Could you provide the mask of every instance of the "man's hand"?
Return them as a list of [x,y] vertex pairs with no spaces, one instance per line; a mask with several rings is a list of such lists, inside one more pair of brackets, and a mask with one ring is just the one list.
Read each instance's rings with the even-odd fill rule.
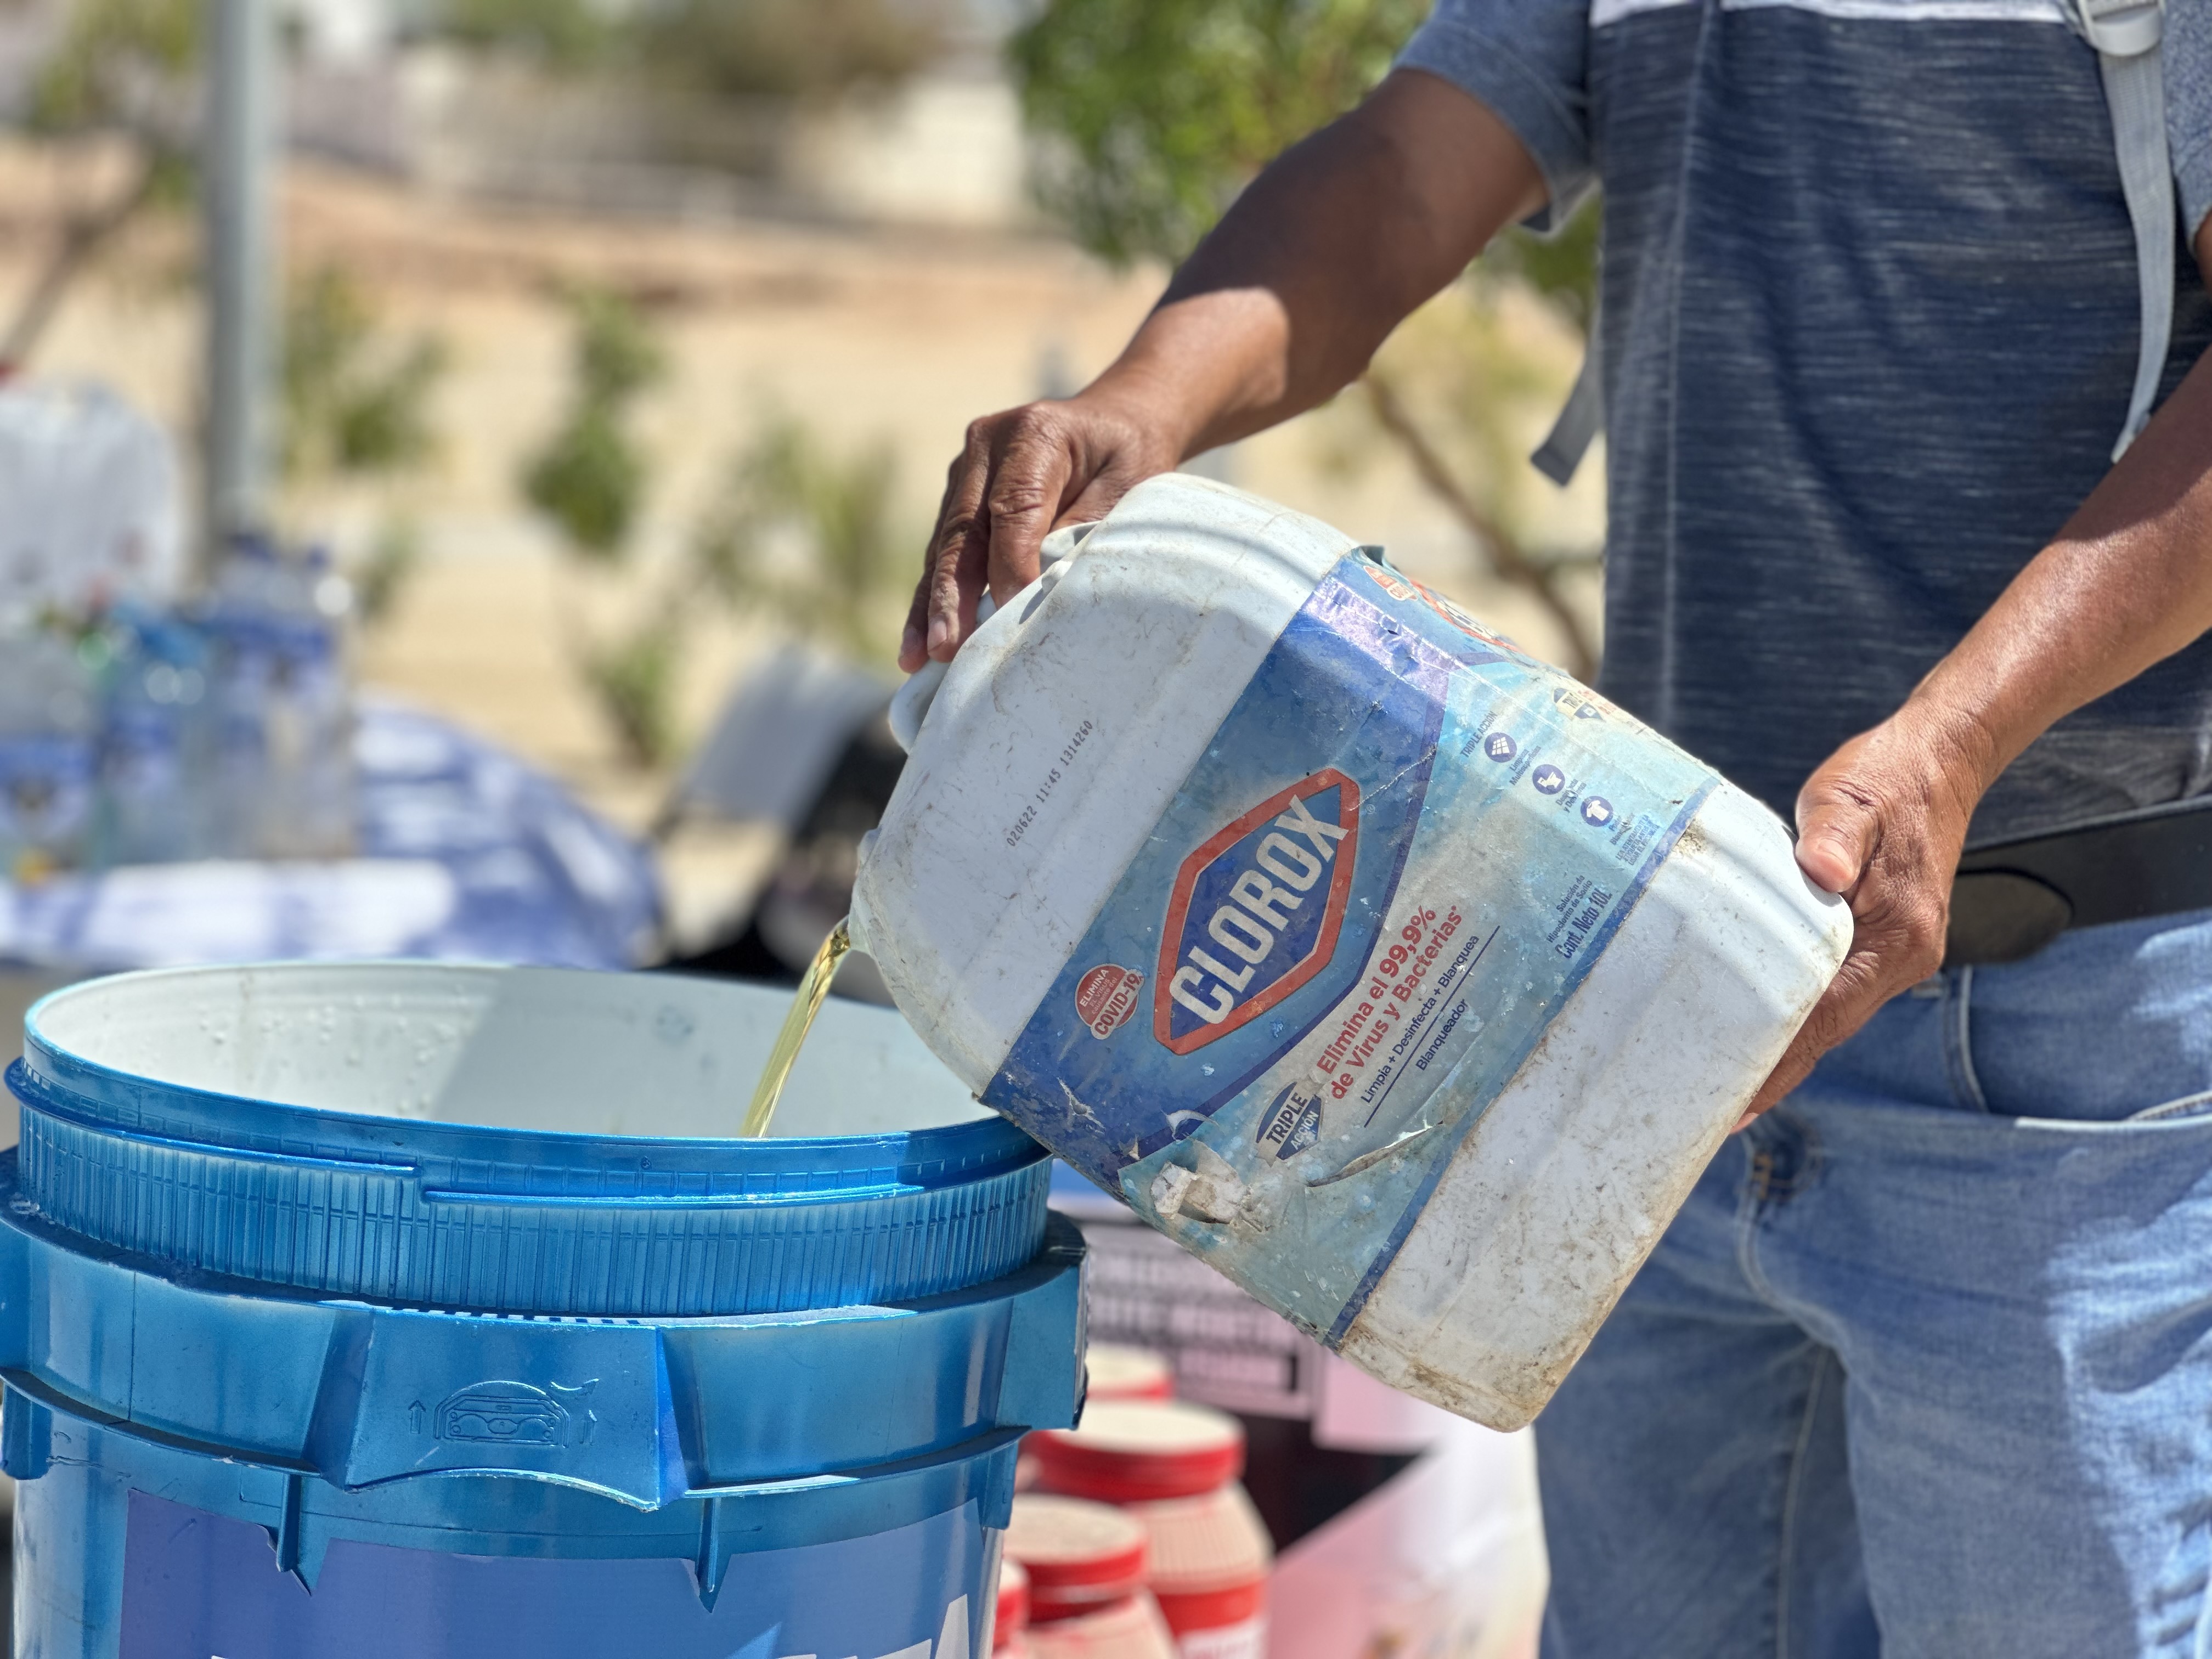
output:
[[[1810,778],[1800,796],[1798,864],[1818,886],[1846,897],[1855,919],[1855,940],[1842,969],[1758,1095],[1745,1121],[1771,1107],[1803,1079],[1820,1054],[1855,1032],[1887,1000],[1935,970],[1942,957],[1952,883],[1972,810],[2000,772],[2057,720],[2126,682],[2212,629],[2212,352],[2205,354],[2058,536],[2023,569],[1956,648],[1933,668],[1896,716],[1846,744]],[[2212,219],[2194,240],[2200,264],[2212,282]]]
[[1038,403],[980,418],[969,427],[963,452],[954,462],[907,623],[899,659],[902,670],[912,673],[929,659],[948,660],[975,627],[976,606],[987,583],[994,600],[1001,604],[1037,576],[1041,543],[1054,527],[1102,518],[1136,483],[1176,465],[1180,459],[1161,426],[1096,396]]
[[1951,885],[1972,812],[1984,791],[1994,745],[1971,723],[1941,721],[1914,702],[1891,720],[1846,744],[1808,779],[1799,796],[1797,863],[1816,886],[1844,897],[1854,917],[1854,940],[1844,963],[1737,1127],[1771,1108],[1805,1078],[1820,1055],[1853,1034],[1890,998],[1935,972],[1943,955]]
[[910,672],[929,659],[949,660],[968,636],[985,586],[1002,603],[1036,575],[1041,540],[1055,526],[1100,518],[1134,484],[1194,454],[1259,431],[1322,403],[1358,375],[1392,327],[1464,270],[1495,232],[1542,204],[1544,183],[1523,145],[1492,112],[1455,86],[1419,70],[1394,71],[1360,107],[1286,152],[1251,184],[1171,283],[1164,298],[1114,364],[1077,398],[1030,404],[975,422],[951,477],[902,641],[901,665]]

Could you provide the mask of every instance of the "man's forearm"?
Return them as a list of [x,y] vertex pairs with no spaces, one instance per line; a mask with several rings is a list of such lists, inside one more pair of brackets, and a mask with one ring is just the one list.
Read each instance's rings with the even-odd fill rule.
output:
[[2212,356],[2200,362],[2058,537],[2021,572],[1966,638],[1922,682],[1905,712],[1957,744],[1984,790],[2032,742],[2063,716],[2125,683],[2212,629]]
[[[1771,1108],[1802,1081],[1820,1055],[1856,1031],[1887,999],[1934,971],[1944,958],[1948,902],[1957,862],[1978,800],[2009,763],[2056,721],[2186,646],[2212,627],[2212,356],[2201,362],[2055,540],[2027,564],[1959,646],[1932,670],[1894,716],[1845,744],[1808,780],[1797,799],[1798,863],[1812,881],[1849,901],[1856,927],[1850,953],[1753,1103],[1753,1113]],[[2212,225],[2197,238],[2198,262],[2212,270]]]
[[1419,71],[1394,74],[1361,108],[1287,152],[1260,175],[1175,277],[1162,301],[1115,363],[1085,392],[1157,422],[1183,456],[1259,431],[1323,402],[1358,374],[1395,324],[1461,272],[1499,228],[1541,204],[1542,181],[1523,147],[1493,114],[1457,88]]

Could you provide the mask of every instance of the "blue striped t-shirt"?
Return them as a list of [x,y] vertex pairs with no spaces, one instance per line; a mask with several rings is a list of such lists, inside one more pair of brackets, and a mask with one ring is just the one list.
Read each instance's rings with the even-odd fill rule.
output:
[[[1844,740],[1890,714],[2097,485],[2127,411],[2138,349],[2137,263],[2096,55],[2067,25],[2060,0],[1443,0],[1401,61],[1455,82],[1496,111],[1527,143],[1561,204],[1596,182],[1605,190],[1603,299],[1609,497],[1604,690],[1788,816],[1804,777]],[[2008,769],[1975,819],[1977,844],[2212,792],[2212,641],[2203,641],[2059,724]],[[2212,305],[2189,247],[2212,202],[2212,0],[2170,4],[2165,74],[2181,231],[2175,321],[2162,398],[2212,340]]]

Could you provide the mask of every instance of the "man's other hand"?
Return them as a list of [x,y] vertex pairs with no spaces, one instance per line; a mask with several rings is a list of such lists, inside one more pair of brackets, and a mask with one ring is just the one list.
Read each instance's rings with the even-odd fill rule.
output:
[[1910,703],[1897,716],[1849,742],[1811,776],[1797,799],[1797,864],[1813,884],[1847,902],[1854,921],[1853,944],[1839,971],[1737,1127],[1774,1106],[1804,1079],[1820,1055],[1853,1034],[1889,999],[1933,974],[1943,957],[1951,887],[1972,814],[1984,790],[1989,745],[1972,726],[1938,723]]
[[981,418],[969,427],[963,451],[950,469],[946,489],[907,622],[898,661],[910,673],[932,659],[948,661],[975,628],[976,606],[986,588],[1001,604],[1037,576],[1042,541],[1056,526],[1101,519],[1136,483],[1177,465],[1175,440],[1148,428],[1151,423],[1110,402],[1088,394],[1070,400],[1037,402]]

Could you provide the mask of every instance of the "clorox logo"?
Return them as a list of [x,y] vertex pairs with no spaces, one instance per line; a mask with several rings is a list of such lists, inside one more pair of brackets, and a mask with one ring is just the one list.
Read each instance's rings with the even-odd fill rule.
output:
[[1155,993],[1155,1036],[1172,1052],[1185,1054],[1244,1025],[1308,982],[1331,958],[1349,896],[1358,843],[1358,786],[1340,771],[1328,768],[1270,797],[1212,836],[1189,855],[1178,872],[1167,908]]

